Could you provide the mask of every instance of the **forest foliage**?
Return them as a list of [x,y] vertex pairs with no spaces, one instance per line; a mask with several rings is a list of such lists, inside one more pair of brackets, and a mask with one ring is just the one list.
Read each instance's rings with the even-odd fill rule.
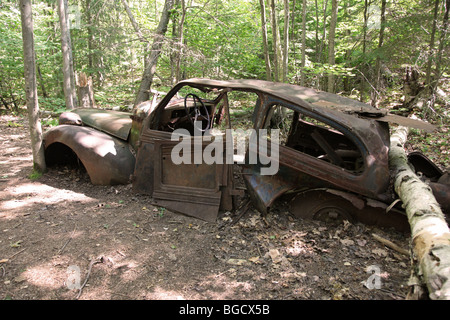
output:
[[[448,22],[448,0],[287,0],[176,0],[170,15],[169,27],[165,35],[163,48],[152,85],[156,90],[165,91],[178,80],[193,77],[205,77],[219,79],[248,78],[267,79],[261,17],[261,2],[266,6],[267,51],[272,67],[271,76],[274,77],[274,60],[280,51],[286,58],[285,81],[329,91],[328,81],[332,81],[331,90],[376,105],[383,103],[401,104],[403,82],[406,70],[410,67],[418,72],[420,84],[426,86],[438,80],[446,92],[445,80],[449,78],[449,56]],[[127,2],[143,36],[136,33],[121,0],[69,0],[69,19],[75,72],[84,72],[93,78],[96,104],[107,107],[132,105],[144,68],[146,41],[151,42],[164,5],[164,0],[128,0]],[[65,109],[63,86],[61,42],[56,0],[33,1],[33,11],[39,107],[57,110]],[[16,112],[25,103],[20,13],[16,0],[2,0],[0,4],[0,107]],[[338,4],[333,38],[332,33],[333,3]],[[448,112],[445,105],[438,112]]]

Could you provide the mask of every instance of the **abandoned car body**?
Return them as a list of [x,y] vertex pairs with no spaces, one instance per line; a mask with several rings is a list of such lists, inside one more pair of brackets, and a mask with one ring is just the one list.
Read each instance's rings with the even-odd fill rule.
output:
[[[389,122],[433,131],[434,127],[424,122],[396,116],[357,101],[332,94],[294,85],[255,80],[220,81],[205,79],[191,79],[177,83],[156,106],[149,102],[142,103],[130,113],[91,109],[76,109],[61,116],[60,125],[49,130],[45,135],[46,158],[48,165],[70,159],[80,159],[94,184],[132,183],[135,192],[151,195],[155,204],[181,213],[214,222],[219,211],[236,209],[236,198],[247,192],[255,208],[264,214],[282,194],[290,198],[290,212],[299,217],[327,219],[356,219],[369,223],[405,225],[406,219],[401,213],[401,208],[394,207],[389,215],[384,214],[395,198],[388,158],[390,138]],[[196,152],[211,152],[210,144],[214,141],[224,145],[234,138],[227,130],[236,129],[235,122],[238,118],[233,107],[240,99],[252,102],[250,129],[258,135],[258,139],[249,139],[246,150],[256,150],[258,161],[249,162],[249,152],[245,153],[244,161],[226,161],[229,154],[223,149],[215,149],[214,159],[223,159],[213,163],[197,162],[173,163],[173,152],[180,153],[180,141],[197,146],[181,150],[184,159],[195,159]],[[450,183],[444,181],[448,174],[442,171],[423,155],[415,152],[409,159],[430,183],[432,189],[444,212],[448,212],[450,207]],[[260,170],[268,166],[267,156],[278,163],[276,174],[263,175]],[[239,188],[236,180],[244,180],[245,187]],[[258,147],[263,139],[267,140],[264,148]]]

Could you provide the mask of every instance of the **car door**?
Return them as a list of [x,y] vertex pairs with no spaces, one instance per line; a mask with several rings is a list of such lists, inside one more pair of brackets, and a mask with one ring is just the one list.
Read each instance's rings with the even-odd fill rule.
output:
[[[133,188],[138,192],[152,195],[154,204],[162,207],[207,221],[215,221],[219,210],[231,210],[233,205],[232,196],[233,178],[231,173],[232,165],[225,163],[224,153],[217,154],[217,158],[223,160],[210,163],[204,161],[203,156],[210,152],[212,141],[211,137],[196,136],[196,137],[187,136],[183,138],[184,147],[180,148],[180,141],[173,138],[172,133],[148,129],[143,132],[137,157],[135,173],[133,180]],[[189,160],[182,163],[174,160],[176,156]],[[173,153],[175,148],[179,153]]]
[[[267,130],[267,147],[261,150],[259,146],[264,137],[259,133],[258,145],[253,148],[258,154],[258,162],[246,164],[244,177],[247,189],[259,211],[265,212],[279,196],[290,190],[301,190],[317,188],[331,188],[344,189],[363,193],[370,187],[366,187],[367,175],[371,173],[368,169],[366,150],[361,150],[348,136],[337,130],[332,121],[325,123],[314,117],[313,113],[299,112],[303,110],[277,99],[269,98],[265,106],[261,108],[261,116],[265,119],[260,131]],[[272,163],[278,162],[278,170],[273,174],[262,174],[262,169],[266,167],[260,160],[268,157],[269,155]]]

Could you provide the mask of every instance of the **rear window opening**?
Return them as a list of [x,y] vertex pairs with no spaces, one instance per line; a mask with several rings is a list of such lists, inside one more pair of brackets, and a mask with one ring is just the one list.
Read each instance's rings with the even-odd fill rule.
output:
[[279,137],[280,145],[287,147],[316,158],[330,163],[344,169],[358,174],[362,172],[364,168],[364,161],[360,150],[353,142],[340,131],[321,121],[305,115],[279,104],[275,104],[270,108],[265,122],[269,137],[272,129],[279,129]]

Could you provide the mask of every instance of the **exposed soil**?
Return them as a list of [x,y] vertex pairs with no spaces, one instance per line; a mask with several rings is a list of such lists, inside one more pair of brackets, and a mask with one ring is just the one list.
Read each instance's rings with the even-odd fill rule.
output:
[[382,229],[357,223],[334,226],[316,221],[297,220],[287,213],[282,203],[264,217],[252,208],[238,220],[235,212],[221,213],[216,223],[209,223],[153,206],[149,197],[133,193],[131,185],[108,187],[92,185],[85,173],[65,167],[53,168],[37,180],[30,179],[32,159],[27,121],[20,117],[0,116],[0,299],[28,300],[33,299],[53,300],[144,299],[160,300],[177,299],[206,300],[233,299],[368,300],[397,300],[406,298],[410,271],[410,257],[384,246],[372,236],[376,234],[409,250],[409,235],[390,229]]

